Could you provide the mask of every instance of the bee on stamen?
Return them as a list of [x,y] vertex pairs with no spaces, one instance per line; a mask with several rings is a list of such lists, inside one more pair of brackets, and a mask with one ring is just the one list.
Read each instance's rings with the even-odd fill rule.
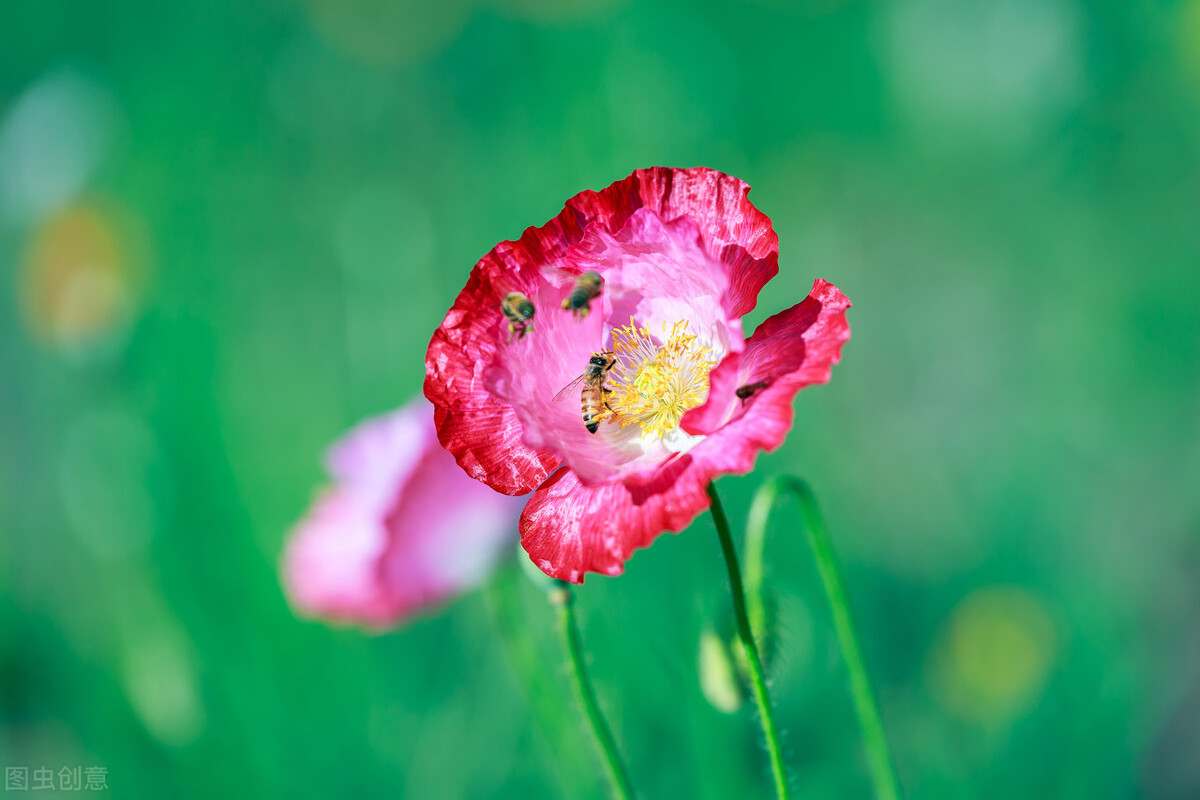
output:
[[749,399],[759,391],[765,388],[769,385],[767,381],[760,381],[739,387],[735,392],[736,396],[742,400],[743,407]]
[[562,388],[553,398],[553,402],[558,402],[574,387],[583,384],[580,393],[582,418],[586,429],[592,434],[597,433],[604,410],[612,411],[607,402],[606,395],[612,391],[604,387],[605,377],[618,360],[610,350],[592,354],[585,369],[584,373]]
[[534,306],[527,296],[518,292],[508,292],[501,301],[501,310],[507,320],[510,334],[510,341],[523,338],[525,334],[533,329]]
[[590,301],[600,296],[604,281],[598,273],[590,271],[582,274],[577,278],[571,291],[563,301],[562,308],[572,311],[578,319],[583,320],[590,312]]

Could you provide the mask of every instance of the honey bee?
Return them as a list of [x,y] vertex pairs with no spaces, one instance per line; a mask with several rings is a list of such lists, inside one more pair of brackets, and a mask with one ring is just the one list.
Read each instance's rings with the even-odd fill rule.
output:
[[527,296],[518,292],[508,292],[501,301],[501,310],[507,320],[510,333],[510,340],[523,338],[525,334],[533,328],[534,306]]
[[598,273],[590,271],[578,276],[571,291],[563,302],[562,308],[572,311],[580,321],[590,313],[590,301],[598,297],[601,293],[604,280]]
[[603,386],[607,372],[616,364],[616,358],[610,350],[592,354],[583,374],[565,386],[554,396],[553,401],[558,402],[574,387],[582,383],[580,395],[582,416],[585,427],[591,433],[596,433],[600,424],[599,416],[607,405],[605,397],[611,391]]

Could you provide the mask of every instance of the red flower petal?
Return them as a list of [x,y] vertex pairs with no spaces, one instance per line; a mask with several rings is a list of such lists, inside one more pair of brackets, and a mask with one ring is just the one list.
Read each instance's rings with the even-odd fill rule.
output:
[[[851,331],[844,315],[851,302],[833,285],[819,279],[807,299],[763,322],[749,340],[737,366],[738,381],[723,380],[725,395],[694,411],[700,420],[720,422],[688,453],[670,461],[641,484],[629,479],[585,487],[571,470],[559,470],[532,495],[520,520],[522,543],[534,562],[550,576],[581,584],[586,571],[617,575],[635,549],[647,546],[663,531],[679,532],[709,505],[705,486],[720,474],[744,474],[751,470],[759,452],[778,449],[792,425],[794,395],[805,386],[827,382]],[[768,383],[744,402],[733,392],[743,381]]]
[[586,572],[619,575],[635,549],[648,546],[663,531],[678,532],[687,526],[709,503],[706,492],[707,478],[702,471],[691,469],[691,458],[684,456],[676,460],[669,479],[656,481],[654,485],[628,485],[618,481],[589,487],[582,484],[576,474],[568,469],[559,470],[531,496],[520,521],[522,544],[535,564],[549,576],[575,583],[582,583]]
[[740,318],[754,308],[759,290],[778,273],[778,239],[768,217],[751,204],[747,196],[751,187],[739,179],[705,168],[678,169],[653,168],[636,172],[625,182],[636,182],[643,206],[657,210],[662,218],[667,221],[686,216],[696,221],[709,255],[731,265],[731,315]]
[[570,248],[580,243],[591,225],[616,235],[635,212],[646,207],[667,223],[686,217],[696,225],[705,254],[729,266],[730,289],[724,301],[729,315],[735,319],[753,308],[760,288],[777,273],[778,240],[769,219],[747,200],[749,187],[740,180],[706,168],[679,169],[653,168],[639,171],[599,192],[586,191],[569,200],[561,213],[540,228],[528,228],[517,242],[501,242],[474,267],[467,284],[431,340],[426,359],[425,395],[435,404],[439,439],[467,473],[505,494],[524,494],[540,484],[561,463],[554,453],[527,445],[514,408],[491,391],[484,381],[505,338],[500,299],[509,291],[535,294],[541,265],[558,262]]
[[505,494],[525,495],[543,481],[558,465],[558,459],[550,452],[536,450],[525,445],[520,438],[521,427],[514,409],[494,396],[485,386],[484,373],[494,359],[502,340],[497,334],[500,296],[521,286],[517,275],[498,293],[487,276],[495,271],[482,266],[499,251],[499,246],[476,267],[443,323],[435,332],[426,355],[425,395],[435,406],[435,424],[440,442],[470,476]]
[[[688,412],[681,421],[681,428],[692,434],[710,433],[749,416],[760,424],[770,426],[768,410],[773,408],[775,417],[786,417],[785,435],[790,426],[792,397],[804,386],[828,382],[832,366],[839,361],[841,348],[851,335],[844,313],[852,304],[836,287],[823,279],[817,279],[808,297],[800,303],[765,320],[747,341],[744,351],[726,358],[710,375],[710,394],[705,404]],[[745,398],[737,397],[736,390],[743,387],[753,391]],[[782,438],[767,448],[776,449]],[[787,411],[777,408],[781,400]]]

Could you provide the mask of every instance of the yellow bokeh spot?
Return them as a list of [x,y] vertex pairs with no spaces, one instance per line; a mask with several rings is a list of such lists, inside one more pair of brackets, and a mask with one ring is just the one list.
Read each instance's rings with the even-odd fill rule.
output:
[[112,212],[94,206],[78,204],[48,218],[33,232],[23,254],[20,276],[22,302],[26,323],[34,337],[63,349],[73,349],[90,343],[112,332],[129,319],[137,289],[131,248]]
[[965,718],[983,722],[997,722],[1017,716],[1027,710],[1040,694],[1056,656],[1056,638],[1054,624],[1048,612],[1035,596],[1021,588],[1002,586],[976,590],[961,601],[943,626],[931,660],[929,679],[934,696],[949,710]]

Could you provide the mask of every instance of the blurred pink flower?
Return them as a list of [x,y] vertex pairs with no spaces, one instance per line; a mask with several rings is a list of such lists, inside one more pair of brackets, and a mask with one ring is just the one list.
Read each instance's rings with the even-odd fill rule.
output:
[[421,397],[397,411],[365,421],[332,446],[327,455],[327,468],[335,483],[318,496],[304,519],[294,528],[284,559],[284,581],[294,605],[305,614],[374,626],[388,626],[480,584],[516,537],[521,501],[500,494],[466,476],[437,440],[431,405]]

